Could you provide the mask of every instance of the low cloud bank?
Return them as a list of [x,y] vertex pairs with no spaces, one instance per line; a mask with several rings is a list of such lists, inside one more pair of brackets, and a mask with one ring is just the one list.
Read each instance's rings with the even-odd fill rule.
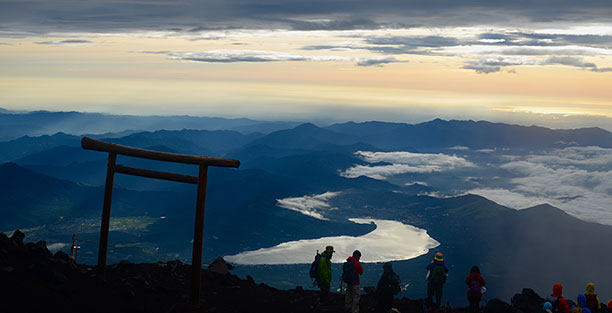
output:
[[425,173],[440,172],[453,169],[467,167],[476,167],[476,165],[463,158],[454,155],[438,154],[428,154],[405,152],[381,152],[357,151],[355,154],[359,156],[369,163],[387,162],[392,164],[388,165],[367,166],[369,165],[356,165],[344,171],[339,175],[350,178],[355,178],[361,176],[365,176],[376,179],[382,180],[394,175],[408,173]]
[[322,220],[328,220],[323,214],[323,212],[338,209],[330,206],[327,201],[341,193],[339,192],[327,192],[322,194],[310,196],[296,197],[281,199],[277,199],[277,205],[280,207],[299,212],[305,215]]
[[252,265],[261,264],[306,264],[312,262],[316,250],[323,251],[326,245],[333,245],[335,250],[334,259],[342,260],[351,255],[356,248],[362,252],[362,262],[380,262],[404,260],[411,259],[427,253],[431,249],[439,246],[439,242],[429,236],[425,230],[396,221],[361,218],[353,218],[349,221],[362,224],[374,223],[377,227],[374,231],[359,237],[348,236],[326,237],[315,239],[293,241],[280,244],[276,246],[224,257],[227,261],[242,264]]
[[498,203],[516,209],[522,209],[543,203],[547,203],[559,208],[581,219],[606,224],[612,226],[612,150],[598,147],[571,147],[563,149],[558,149],[544,155],[529,155],[499,166],[513,176],[509,181],[512,187],[508,188],[481,188],[469,190],[469,193],[481,195]]

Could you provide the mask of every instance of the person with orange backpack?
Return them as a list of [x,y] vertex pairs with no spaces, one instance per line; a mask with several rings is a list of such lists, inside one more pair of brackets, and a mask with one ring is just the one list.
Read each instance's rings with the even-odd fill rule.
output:
[[599,299],[595,293],[594,294],[595,289],[595,285],[592,283],[588,283],[586,286],[586,307],[590,308],[591,313],[596,313],[600,311],[601,309],[601,303]]
[[468,288],[467,292],[467,296],[469,303],[469,312],[476,313],[480,310],[480,303],[482,296],[483,288],[486,284],[480,273],[479,267],[475,265],[471,268],[470,273],[466,279],[466,283]]

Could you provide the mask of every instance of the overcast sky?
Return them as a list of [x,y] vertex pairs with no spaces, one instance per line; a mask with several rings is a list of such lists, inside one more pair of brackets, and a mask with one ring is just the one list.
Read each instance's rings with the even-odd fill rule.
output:
[[140,114],[182,114],[250,117],[264,119],[386,120],[415,122],[434,118],[481,119],[558,127],[597,126],[612,130],[612,21],[612,2],[606,1],[269,1],[230,0],[134,1],[0,1],[0,107],[17,110],[70,110]]

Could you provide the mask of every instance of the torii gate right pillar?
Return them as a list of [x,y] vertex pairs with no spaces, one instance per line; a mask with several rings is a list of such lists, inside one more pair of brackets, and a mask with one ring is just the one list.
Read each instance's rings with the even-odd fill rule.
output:
[[190,295],[190,303],[195,306],[199,305],[200,302],[201,272],[203,237],[205,214],[205,207],[207,182],[208,166],[200,164],[199,169],[197,191],[197,198],[195,219],[194,232],[194,236],[192,260],[192,281]]

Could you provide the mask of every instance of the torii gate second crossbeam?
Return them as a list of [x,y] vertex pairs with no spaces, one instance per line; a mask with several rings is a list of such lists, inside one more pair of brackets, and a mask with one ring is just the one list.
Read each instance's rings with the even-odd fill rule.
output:
[[[214,158],[161,152],[141,149],[114,144],[83,137],[81,143],[83,149],[95,150],[109,153],[105,187],[98,256],[98,269],[101,274],[105,274],[110,218],[110,214],[114,173],[118,173],[188,183],[197,184],[197,198],[194,231],[192,263],[192,277],[190,295],[190,304],[198,306],[200,299],[202,252],[207,176],[209,166],[239,168],[240,161],[232,159]],[[116,164],[117,154],[140,158],[179,163],[199,165],[199,173],[197,177],[172,173],[128,167]]]

